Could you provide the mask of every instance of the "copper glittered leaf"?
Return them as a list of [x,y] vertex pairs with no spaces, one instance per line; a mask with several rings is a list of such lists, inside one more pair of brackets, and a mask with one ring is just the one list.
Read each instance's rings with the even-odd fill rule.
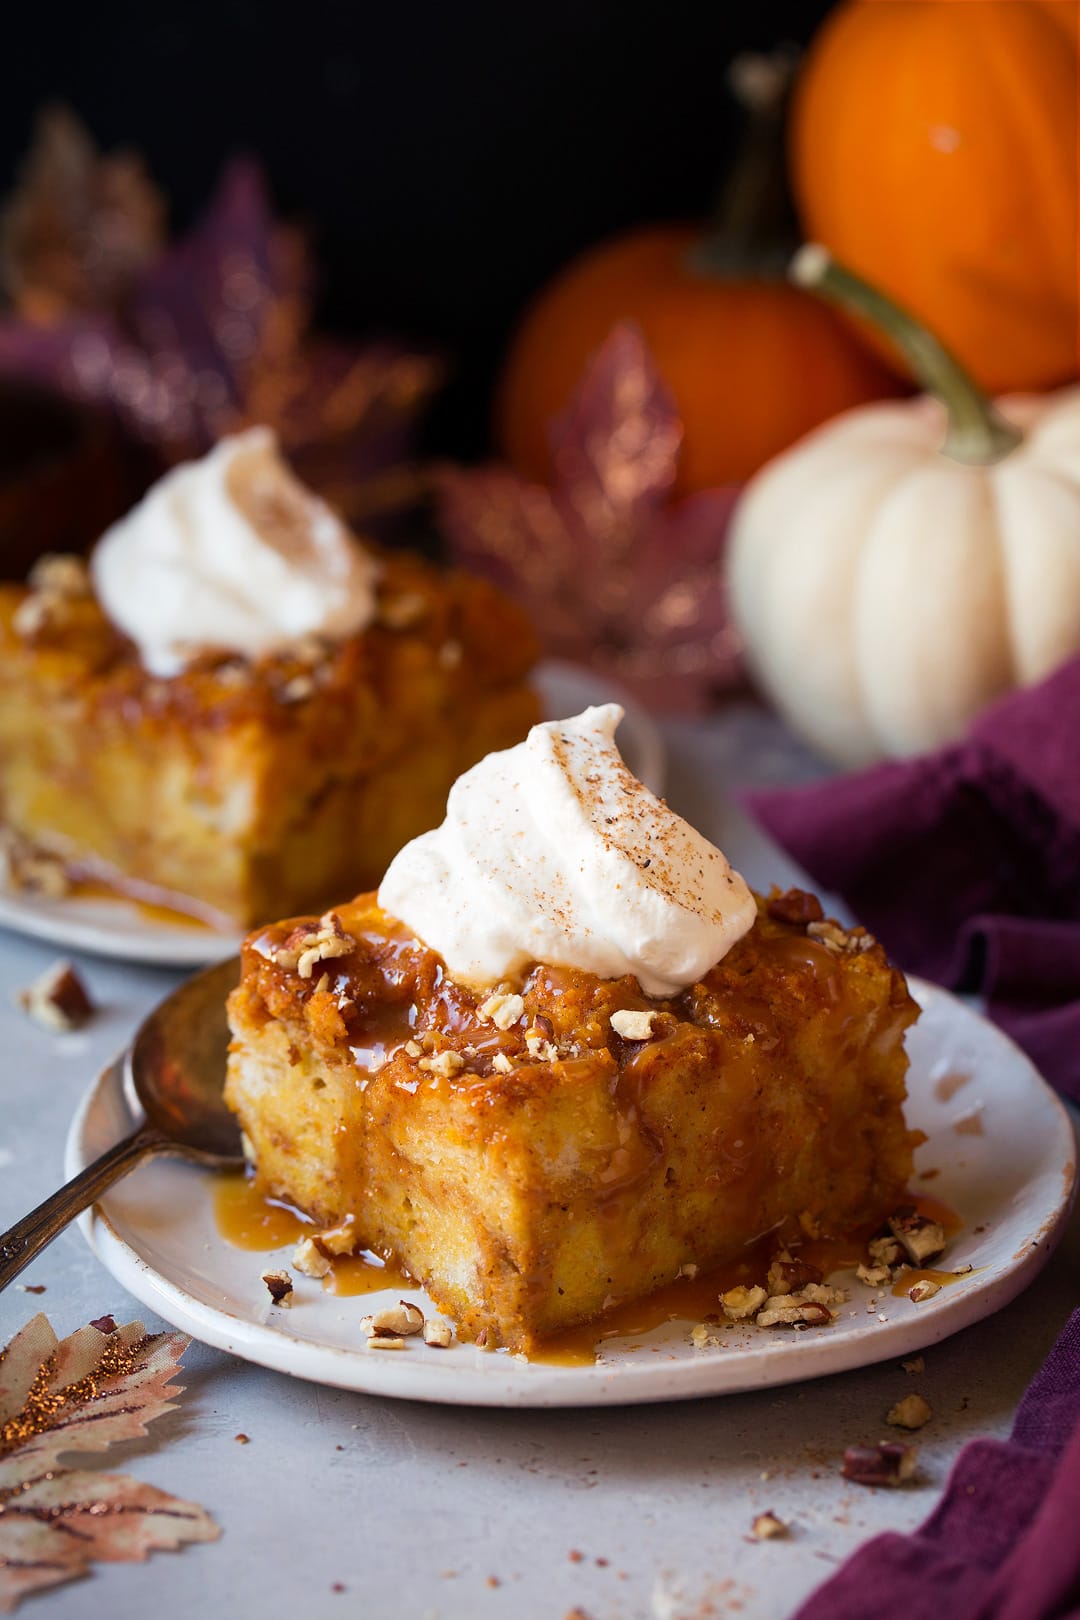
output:
[[132,153],[100,154],[87,130],[69,108],[51,105],[40,113],[31,150],[21,168],[18,185],[0,213],[0,282],[22,316],[48,324],[82,310],[118,308],[136,279],[157,254],[164,239],[164,200],[148,178],[140,158]]
[[217,1538],[219,1530],[203,1509],[130,1477],[65,1466],[59,1460],[67,1454],[95,1452],[145,1435],[147,1424],[173,1407],[182,1387],[172,1381],[189,1340],[180,1333],[147,1335],[139,1322],[117,1327],[106,1317],[59,1342],[46,1316],[36,1315],[0,1354],[0,1610],[9,1611],[28,1592],[85,1574],[92,1562],[142,1560],[153,1550]]
[[732,487],[697,494],[673,506],[669,502],[683,430],[675,404],[637,327],[618,325],[590,363],[568,412],[552,426],[554,477],[551,487],[530,484],[504,466],[441,469],[436,479],[441,523],[458,561],[490,577],[524,605],[553,655],[589,664],[628,683],[655,708],[698,711],[740,679],[740,640],[727,612],[721,562],[728,522],[738,492]]

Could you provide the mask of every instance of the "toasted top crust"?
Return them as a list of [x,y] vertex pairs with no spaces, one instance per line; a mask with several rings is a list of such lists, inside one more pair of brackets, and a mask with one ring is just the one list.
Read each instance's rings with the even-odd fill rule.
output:
[[444,571],[411,553],[382,553],[378,619],[363,632],[337,644],[318,642],[254,662],[226,653],[203,654],[178,676],[161,680],[146,673],[131,642],[107,621],[91,593],[52,596],[37,615],[25,612],[36,597],[26,586],[0,585],[0,672],[78,695],[85,712],[121,711],[132,723],[172,722],[199,729],[234,728],[250,721],[271,729],[294,729],[316,710],[329,741],[344,724],[352,745],[377,753],[388,710],[403,724],[401,693],[421,703],[424,670],[437,670],[443,686],[460,687],[461,696],[521,680],[537,657],[537,638],[521,611],[490,584],[456,570]]
[[324,917],[286,921],[255,932],[244,944],[242,980],[231,1007],[237,1024],[278,1020],[303,1030],[326,1057],[376,1072],[414,1088],[420,1079],[457,1088],[486,1087],[501,1094],[575,1059],[601,1059],[619,1071],[649,1044],[709,1031],[727,1042],[783,1041],[786,1031],[801,1029],[844,994],[886,1006],[898,1032],[915,1020],[918,1010],[900,973],[890,966],[881,947],[862,929],[847,931],[823,918],[818,901],[798,890],[759,899],[756,925],[703,979],[673,999],[646,998],[634,976],[605,981],[574,969],[534,965],[518,984],[478,993],[451,980],[439,958],[378,907],[374,894],[364,895]]

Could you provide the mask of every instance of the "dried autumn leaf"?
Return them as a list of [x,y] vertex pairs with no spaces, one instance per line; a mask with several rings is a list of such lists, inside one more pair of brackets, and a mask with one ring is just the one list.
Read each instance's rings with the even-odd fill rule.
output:
[[141,1561],[153,1550],[214,1539],[221,1533],[203,1509],[130,1477],[61,1465],[63,1454],[92,1452],[145,1435],[148,1422],[172,1409],[182,1388],[172,1381],[189,1340],[180,1333],[148,1335],[137,1321],[107,1332],[91,1324],[59,1342],[46,1316],[37,1314],[0,1354],[0,1610],[7,1612],[28,1592],[82,1575],[93,1561]]
[[674,402],[637,327],[618,325],[592,360],[568,412],[553,427],[555,478],[551,487],[531,484],[499,464],[472,470],[445,466],[436,476],[441,524],[459,561],[492,579],[526,607],[552,654],[588,663],[627,682],[657,707],[701,710],[719,690],[738,683],[740,640],[727,612],[722,570],[725,535],[737,490],[724,487],[669,505],[683,429]]
[[[416,418],[441,379],[442,367],[434,357],[383,340],[357,344],[325,338],[311,330],[314,267],[303,237],[274,216],[259,166],[239,158],[228,165],[206,212],[188,233],[165,245],[128,277],[122,298],[69,300],[47,326],[20,316],[0,318],[0,374],[59,391],[71,399],[111,411],[126,430],[171,464],[202,455],[222,436],[257,422],[274,428],[299,476],[342,510],[350,523],[366,523],[415,502],[426,481],[410,456]],[[96,170],[71,163],[69,213],[75,211]]]

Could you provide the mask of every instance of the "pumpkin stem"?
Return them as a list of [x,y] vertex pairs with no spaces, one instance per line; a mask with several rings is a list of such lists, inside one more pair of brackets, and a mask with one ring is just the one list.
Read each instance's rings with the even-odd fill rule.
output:
[[690,250],[686,260],[693,271],[711,276],[782,275],[797,237],[797,227],[786,181],[785,150],[786,110],[799,52],[787,45],[768,53],[743,53],[735,57],[728,71],[728,83],[740,110],[742,126],[735,156],[714,208],[710,226]]
[[932,333],[894,301],[837,261],[820,244],[806,244],[796,252],[789,267],[790,280],[865,318],[888,337],[905,358],[920,385],[942,401],[948,413],[948,426],[943,453],[962,463],[985,465],[1000,461],[1022,442],[1022,431],[1003,419],[956,359]]

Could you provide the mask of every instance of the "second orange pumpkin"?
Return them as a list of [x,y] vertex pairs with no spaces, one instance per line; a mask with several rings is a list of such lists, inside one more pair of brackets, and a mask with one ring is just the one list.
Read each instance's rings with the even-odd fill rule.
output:
[[496,431],[503,453],[525,475],[542,481],[551,472],[548,424],[568,403],[587,359],[620,320],[638,324],[676,401],[686,429],[675,493],[685,494],[744,479],[810,429],[850,406],[900,391],[896,379],[854,337],[843,321],[816,299],[776,278],[716,276],[691,269],[687,260],[701,232],[692,226],[665,224],[636,230],[592,249],[556,277],[527,312],[510,350],[498,393]]

